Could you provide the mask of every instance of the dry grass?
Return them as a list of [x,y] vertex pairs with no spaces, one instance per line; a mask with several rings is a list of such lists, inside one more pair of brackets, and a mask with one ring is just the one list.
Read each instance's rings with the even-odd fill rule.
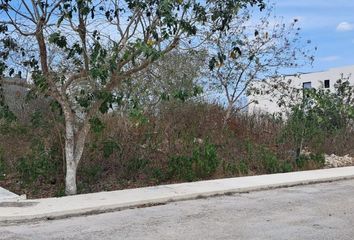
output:
[[[91,133],[87,141],[85,151],[79,167],[78,180],[78,185],[80,193],[107,190],[113,190],[167,183],[183,181],[169,174],[169,159],[176,156],[191,156],[198,147],[208,142],[216,147],[217,156],[220,163],[218,168],[209,178],[217,178],[261,174],[280,171],[297,170],[292,143],[288,140],[279,138],[283,129],[283,122],[266,115],[260,115],[234,114],[225,127],[223,119],[225,112],[223,108],[215,104],[188,102],[190,103],[170,103],[161,105],[157,113],[145,113],[144,119],[136,119],[131,117],[111,114],[103,118],[105,126],[103,132],[99,134]],[[1,157],[6,166],[7,175],[0,180],[0,184],[20,194],[26,193],[31,197],[58,196],[63,194],[63,167],[61,146],[63,140],[58,137],[61,127],[56,127],[50,116],[46,116],[47,122],[44,127],[35,129],[29,125],[22,125],[23,131],[13,132],[18,126],[14,125],[7,133],[0,134],[0,148],[2,152]],[[57,155],[44,160],[57,166],[49,180],[45,176],[37,178],[34,182],[27,182],[22,179],[16,167],[20,158],[27,155],[34,154],[32,146],[34,139],[40,139],[46,152]],[[309,143],[309,148],[315,148],[315,152],[346,154],[354,148],[353,133],[344,131],[342,136],[338,134],[332,138],[326,138],[320,146]],[[310,163],[302,168],[316,168],[320,166]]]

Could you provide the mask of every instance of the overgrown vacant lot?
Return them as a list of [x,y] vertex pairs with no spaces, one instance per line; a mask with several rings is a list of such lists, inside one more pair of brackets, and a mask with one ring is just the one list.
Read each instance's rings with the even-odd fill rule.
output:
[[[131,114],[117,117],[113,114],[105,116],[101,125],[97,125],[90,134],[79,170],[78,179],[79,193],[85,193],[106,190],[113,190],[178,182],[273,173],[322,168],[324,163],[324,153],[341,155],[353,153],[353,134],[348,130],[341,130],[329,136],[326,132],[317,133],[316,137],[306,138],[304,144],[313,154],[309,156],[297,156],[294,135],[289,128],[289,124],[270,116],[260,115],[234,114],[224,126],[225,110],[216,104],[177,101],[161,104],[158,113]],[[63,141],[61,133],[63,127],[60,121],[60,115],[56,116],[58,121],[53,120],[54,113],[50,111],[34,111],[30,118],[9,122],[3,121],[1,124],[0,147],[1,145],[0,180],[1,185],[19,194],[27,194],[30,198],[39,197],[60,196],[64,195],[64,182]]]
[[[285,79],[283,74],[301,72],[300,68],[309,66],[315,61],[314,54],[318,48],[302,36],[298,18],[286,19],[276,15],[276,3],[260,0],[228,0],[218,1],[184,0],[112,1],[72,0],[34,1],[22,0],[18,1],[1,1],[0,8],[0,185],[20,194],[26,194],[30,197],[58,196],[186,181],[294,171],[325,167],[326,154],[344,155],[353,154],[354,90],[345,74],[338,75],[338,82],[330,89],[291,85],[292,79]],[[257,103],[256,96],[268,98],[282,110],[282,116],[255,113],[251,107]]]

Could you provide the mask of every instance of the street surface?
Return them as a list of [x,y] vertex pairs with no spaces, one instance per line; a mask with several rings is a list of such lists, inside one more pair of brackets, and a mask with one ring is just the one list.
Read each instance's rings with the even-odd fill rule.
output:
[[354,240],[354,180],[344,181],[264,191],[172,203],[164,205],[138,209],[134,209],[96,215],[18,225],[0,227],[0,239],[32,239],[36,240],[61,239],[81,239],[85,240],[96,239],[127,239],[158,240],[163,239],[202,240],[233,239],[256,239],[263,240],[267,239],[322,240],[346,240]]

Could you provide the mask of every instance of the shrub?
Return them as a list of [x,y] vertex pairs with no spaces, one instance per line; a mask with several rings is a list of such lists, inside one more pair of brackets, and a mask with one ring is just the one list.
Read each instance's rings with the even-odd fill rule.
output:
[[54,156],[58,156],[57,149],[53,148],[47,150],[44,145],[41,141],[35,141],[32,145],[31,152],[25,156],[18,159],[16,167],[18,173],[19,173],[20,177],[24,184],[31,184],[36,181],[41,177],[47,182],[52,182],[57,173],[60,168],[60,162]]
[[151,174],[152,179],[158,181],[156,182],[160,182],[166,180],[166,175],[162,169],[158,168],[153,168],[149,171],[151,171],[150,176]]
[[224,173],[234,175],[239,175],[243,176],[244,175],[248,175],[249,171],[249,166],[243,161],[238,162],[240,163],[226,163],[224,160],[223,165],[223,169]]
[[107,140],[109,141],[104,141],[102,145],[102,150],[104,158],[109,158],[116,150],[120,150],[120,146],[116,142],[112,140]]
[[103,173],[103,167],[100,165],[96,165],[84,165],[81,170],[80,173],[81,176],[85,183],[93,183],[99,180]]
[[169,171],[170,178],[175,178],[187,181],[191,181],[195,180],[196,176],[196,175],[193,169],[193,159],[192,157],[180,156],[174,156],[170,158],[168,163]]
[[291,163],[285,162],[284,162],[281,167],[282,168],[282,172],[286,173],[287,172],[291,172],[293,171],[293,167]]
[[277,157],[271,152],[267,150],[264,150],[262,154],[263,160],[263,165],[265,169],[266,172],[270,174],[275,173],[281,172],[281,165]]
[[170,177],[188,181],[192,181],[196,179],[206,178],[214,174],[218,167],[220,162],[217,156],[216,149],[214,145],[207,143],[206,142],[203,146],[199,146],[195,148],[191,157],[185,156],[175,156],[170,158],[168,164]]
[[147,173],[149,161],[145,159],[141,158],[135,158],[137,159],[130,160],[128,163],[126,171],[127,173],[127,178],[134,179],[135,181],[137,177],[142,174],[146,174]]
[[195,168],[196,174],[198,178],[203,178],[211,176],[217,169],[220,163],[218,158],[217,157],[216,149],[214,145],[207,143],[205,145],[196,149],[193,154],[193,159],[195,163]]
[[318,166],[319,167],[323,167],[325,163],[325,158],[323,154],[316,154],[310,153],[312,154],[301,154],[296,160],[296,164],[299,169],[303,169],[307,168],[312,165]]

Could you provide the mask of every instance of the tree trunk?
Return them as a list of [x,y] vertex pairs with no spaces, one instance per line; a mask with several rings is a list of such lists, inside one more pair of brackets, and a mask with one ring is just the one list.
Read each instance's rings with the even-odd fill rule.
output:
[[77,169],[83,153],[86,138],[89,131],[90,126],[88,121],[85,121],[80,129],[76,129],[75,123],[73,115],[68,108],[63,107],[64,111],[65,119],[65,150],[66,170],[65,187],[65,191],[66,195],[73,195],[77,194],[77,186],[76,181]]
[[72,120],[72,115],[68,114],[66,114],[66,119],[65,136],[66,134],[65,143],[65,150],[66,168],[65,189],[66,196],[67,195],[73,195],[77,193],[76,178],[77,165],[78,165],[75,158],[75,147],[76,149],[75,142],[75,135],[74,124]]
[[224,118],[224,126],[226,126],[227,122],[231,116],[231,114],[233,109],[233,105],[232,103],[228,103],[228,106],[226,110],[226,114]]
[[65,187],[65,191],[66,195],[73,195],[77,194],[76,174],[77,172],[77,163],[73,160],[75,159],[66,159],[66,170]]
[[66,133],[67,138],[66,141],[65,147],[66,167],[65,190],[66,195],[73,195],[77,194],[77,187],[76,180],[77,170],[79,163],[81,159],[84,148],[86,136],[88,131],[88,127],[84,127],[78,134],[73,135],[72,139],[70,136],[71,136],[70,131]]

